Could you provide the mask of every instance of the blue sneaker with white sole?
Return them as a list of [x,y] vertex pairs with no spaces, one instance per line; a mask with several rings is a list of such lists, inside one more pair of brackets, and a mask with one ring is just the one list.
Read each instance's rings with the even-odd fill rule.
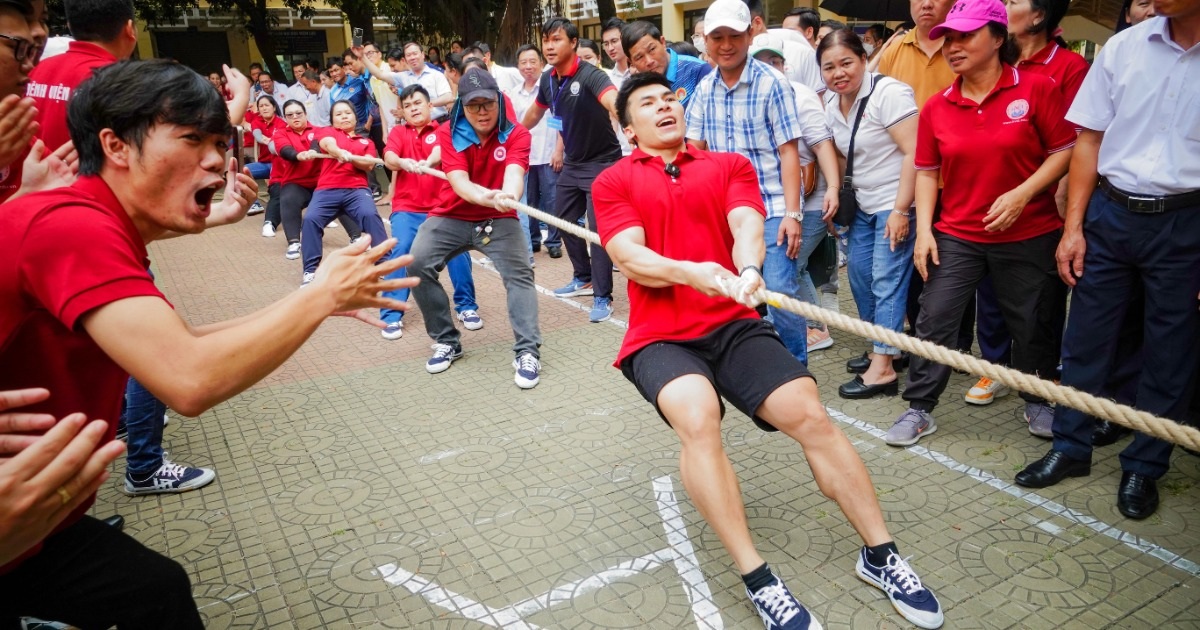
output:
[[747,588],[747,593],[760,616],[767,630],[823,630],[822,626],[792,594],[777,576],[772,583],[752,593]]
[[887,594],[895,609],[908,621],[921,628],[932,630],[939,628],[943,625],[944,617],[940,604],[932,592],[926,588],[904,558],[893,552],[888,557],[886,565],[879,567],[872,565],[867,557],[867,551],[865,547],[860,550],[860,554],[856,565],[856,573],[859,578]]

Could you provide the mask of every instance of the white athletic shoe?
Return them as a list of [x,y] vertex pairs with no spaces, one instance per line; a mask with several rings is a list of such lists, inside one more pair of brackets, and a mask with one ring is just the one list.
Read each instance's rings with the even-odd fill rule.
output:
[[269,222],[264,222],[262,230],[262,237],[273,238],[276,236],[276,229],[274,225]]

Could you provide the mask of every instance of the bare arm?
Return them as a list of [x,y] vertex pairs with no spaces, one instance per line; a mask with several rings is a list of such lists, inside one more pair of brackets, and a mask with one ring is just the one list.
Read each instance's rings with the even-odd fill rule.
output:
[[645,231],[640,227],[631,227],[613,236],[604,247],[625,276],[634,282],[650,288],[660,288],[675,285],[689,286],[709,296],[723,295],[722,289],[716,278],[720,277],[730,281],[736,280],[736,276],[717,263],[681,261],[664,257],[645,246]]
[[600,97],[600,103],[607,109],[612,120],[617,121],[618,117],[616,109],[616,103],[618,91],[616,90],[608,90],[604,95]]
[[[802,211],[801,170],[798,147],[798,140],[792,140],[779,146],[780,168],[784,193],[785,209],[789,212],[797,212]],[[787,247],[787,256],[794,259],[798,253],[801,245],[801,236],[800,221],[786,218],[781,221],[777,235],[777,245],[782,245],[786,239]]]
[[509,165],[505,168],[504,181],[501,190],[491,190],[472,182],[466,172],[458,170],[446,173],[447,179],[455,193],[461,198],[469,203],[484,206],[494,207],[500,210],[508,210],[500,203],[504,200],[518,200],[522,194],[524,182],[524,169],[517,165]]
[[1105,134],[1101,131],[1084,129],[1079,135],[1073,152],[1068,175],[1067,203],[1064,230],[1056,255],[1060,277],[1070,286],[1074,287],[1078,278],[1084,274],[1084,256],[1086,252],[1086,243],[1083,231],[1083,223],[1089,201],[1099,183],[1098,162],[1099,150]]
[[222,68],[226,79],[226,84],[232,95],[232,99],[227,104],[231,124],[236,127],[241,126],[250,103],[251,88],[250,81],[237,69],[224,64]]
[[531,129],[540,123],[545,114],[548,110],[535,102],[524,114],[521,124],[527,129]]
[[355,56],[360,60],[371,75],[383,81],[390,83],[394,83],[399,74],[393,72],[389,69],[385,69],[375,63],[363,54],[363,46],[358,46],[351,49]]
[[935,265],[940,264],[936,244],[932,230],[933,218],[937,201],[940,169],[916,171],[915,194],[917,217],[917,229],[914,253],[914,264],[923,279],[928,279],[927,263],[930,258]]
[[890,136],[904,155],[898,191],[893,209],[903,212],[908,212],[915,202],[915,193],[916,171],[914,165],[915,152],[918,123],[918,117],[913,115],[887,129]]
[[402,257],[375,265],[376,261],[386,256],[397,241],[390,239],[367,251],[366,239],[328,255],[312,283],[254,314],[229,324],[217,324],[192,331],[165,301],[152,296],[121,299],[95,309],[81,319],[83,327],[107,355],[173,409],[192,417],[244,390],[259,381],[289,358],[329,315],[356,309],[386,307],[403,311],[405,304],[380,297],[378,293],[416,284],[407,280],[382,281],[381,277],[406,264],[412,257]]
[[811,149],[816,157],[818,166],[827,183],[827,187],[823,204],[823,220],[830,221],[836,213],[840,202],[838,195],[841,183],[841,177],[840,164],[836,148],[832,139],[830,139],[819,143]]

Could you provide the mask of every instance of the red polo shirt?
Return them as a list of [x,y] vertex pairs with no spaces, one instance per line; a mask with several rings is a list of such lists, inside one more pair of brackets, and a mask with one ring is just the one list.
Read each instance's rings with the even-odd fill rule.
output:
[[0,169],[0,203],[4,203],[10,198],[20,189],[23,172],[23,164],[25,160],[30,154],[33,144],[37,142],[35,137],[26,149],[14,159],[12,163],[5,167]]
[[[674,161],[682,173],[675,180],[664,172],[664,162],[637,149],[597,176],[592,188],[598,231],[603,244],[627,228],[640,227],[645,231],[645,246],[670,259],[698,262],[716,262],[736,274],[732,254],[734,239],[728,223],[728,214],[737,207],[750,207],[766,216],[756,173],[749,159],[740,154],[711,152],[690,148]],[[701,337],[734,320],[757,318],[757,312],[723,297],[709,297],[685,285],[650,288],[630,280],[628,286],[630,309],[629,325],[615,365],[646,345],[660,341],[682,341]]]
[[71,140],[67,124],[67,105],[76,88],[85,80],[91,77],[96,68],[116,63],[117,58],[96,44],[80,41],[71,41],[66,52],[50,58],[37,65],[30,74],[26,95],[34,100],[38,111],[37,120],[41,126],[38,135],[45,143],[49,153]]
[[[440,127],[436,132],[441,149],[443,171],[448,174],[453,171],[465,171],[472,182],[485,188],[498,190],[503,187],[504,171],[508,165],[516,165],[528,170],[531,134],[519,124],[514,124],[505,143],[500,143],[499,134],[495,131],[481,144],[474,143],[461,153],[454,149],[451,132],[453,125],[448,124]],[[499,218],[518,218],[515,211],[500,212],[494,208],[469,203],[454,193],[451,187],[447,185],[447,192],[439,206],[430,211],[431,215],[473,222]]]
[[[448,183],[434,176],[410,173],[401,170],[395,172],[394,193],[392,204],[393,212],[409,212],[428,213],[442,203],[449,189]],[[419,132],[408,125],[396,125],[389,134],[385,148],[385,154],[394,153],[397,157],[424,161],[438,145],[437,131],[440,125],[435,120]]]
[[967,241],[989,243],[1016,242],[1048,233],[1063,226],[1054,201],[1053,187],[1034,197],[1014,224],[1005,231],[986,232],[984,218],[997,198],[1025,182],[1043,163],[1048,155],[1072,147],[1076,139],[1075,129],[1065,121],[1065,108],[1059,91],[1052,80],[1005,65],[998,83],[979,105],[961,94],[961,77],[943,92],[930,98],[920,114],[915,163],[918,170],[939,170],[944,184],[941,216],[934,228]]
[[[281,157],[274,161],[272,169],[272,181],[278,176],[280,184],[295,184],[311,189],[316,188],[322,164],[317,160],[302,162],[293,162]],[[310,125],[298,133],[285,124],[282,128],[275,130],[271,138],[276,147],[277,151],[281,152],[286,147],[291,147],[298,153],[308,150],[312,150],[314,142],[318,136],[318,129]]]
[[[82,177],[72,186],[25,196],[5,205],[0,215],[0,250],[14,253],[0,262],[0,391],[43,386],[51,392],[49,400],[21,409],[61,417],[81,411],[89,418],[109,420],[108,433],[101,445],[114,439],[128,375],[87,335],[80,323],[81,317],[97,308],[129,297],[148,296],[163,298],[147,271],[149,264],[146,247],[138,231],[106,183],[98,177]],[[57,528],[62,529],[78,520],[91,506],[95,497],[86,501]],[[15,567],[20,559],[0,568],[1,574]],[[36,553],[40,545],[21,557],[26,558]]]
[[[277,116],[273,117],[269,123],[260,116],[255,118],[250,121],[252,129],[261,131],[263,135],[267,140],[271,139],[276,131],[283,128],[286,128],[286,124],[281,117]],[[257,161],[261,163],[274,164],[276,155],[272,154],[267,146],[260,144],[258,147],[258,156]],[[269,183],[279,183],[279,180],[274,171],[273,167]]]
[[[323,159],[316,189],[347,189],[368,187],[368,180],[366,172],[356,166],[355,162],[342,163],[335,159]],[[330,127],[318,129],[317,134],[318,141],[324,138],[333,138],[339,148],[348,151],[353,155],[362,156],[378,157],[373,143],[368,139]]]
[[1018,62],[1017,67],[1025,76],[1032,73],[1050,77],[1054,82],[1063,99],[1064,111],[1070,107],[1089,69],[1088,63],[1082,56],[1051,41],[1040,51],[1028,59]]

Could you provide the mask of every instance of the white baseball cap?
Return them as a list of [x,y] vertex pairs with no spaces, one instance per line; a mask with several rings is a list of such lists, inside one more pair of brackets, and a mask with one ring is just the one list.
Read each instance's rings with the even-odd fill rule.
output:
[[782,58],[786,57],[782,51],[783,47],[783,40],[773,34],[767,33],[763,33],[753,38],[749,52],[750,57],[756,56],[760,52],[769,51]]
[[718,28],[727,27],[735,31],[744,32],[749,28],[752,18],[748,6],[741,0],[716,0],[706,11],[704,19],[704,34],[709,35]]

